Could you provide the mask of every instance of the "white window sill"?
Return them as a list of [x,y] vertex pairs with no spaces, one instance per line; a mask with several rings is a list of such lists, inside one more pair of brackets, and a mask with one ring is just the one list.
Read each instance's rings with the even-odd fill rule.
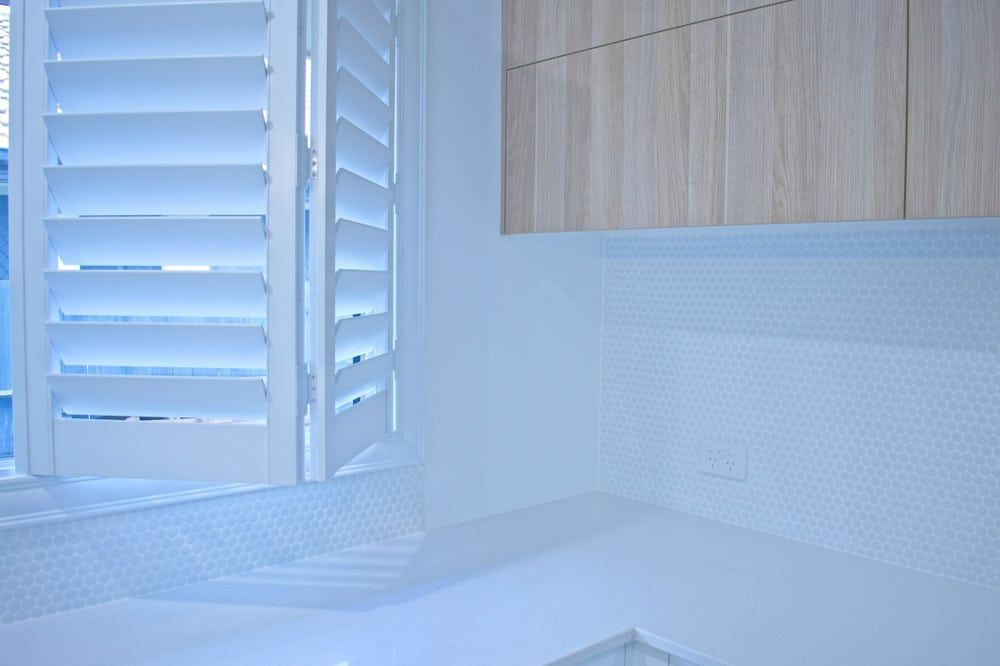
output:
[[[0,531],[176,504],[268,489],[265,485],[195,483],[191,482],[123,479],[18,476],[13,474],[13,466],[6,461],[0,462]],[[376,445],[338,473],[335,478],[355,474],[373,472],[422,463],[415,447]]]
[[114,513],[257,490],[267,486],[227,485],[123,479],[10,476],[0,479],[0,531]]

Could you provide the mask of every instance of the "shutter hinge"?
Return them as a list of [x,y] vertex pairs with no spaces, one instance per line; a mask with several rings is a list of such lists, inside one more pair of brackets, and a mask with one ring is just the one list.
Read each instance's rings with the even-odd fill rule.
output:
[[304,364],[300,366],[299,381],[300,394],[304,411],[307,405],[314,403],[316,399],[317,389],[316,375],[310,372],[308,365]]
[[299,171],[302,187],[306,187],[311,178],[316,178],[318,171],[318,156],[315,151],[311,149],[309,138],[305,136],[301,136],[299,157],[300,161],[299,166]]
[[390,201],[392,208],[391,214],[395,217],[399,213],[400,207],[399,195],[400,189],[398,185],[398,180],[394,179],[389,183],[390,195]]

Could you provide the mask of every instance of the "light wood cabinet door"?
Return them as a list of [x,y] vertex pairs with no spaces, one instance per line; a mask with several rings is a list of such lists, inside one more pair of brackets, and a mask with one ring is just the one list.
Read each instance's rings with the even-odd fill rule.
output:
[[506,73],[505,178],[505,229],[507,233],[895,218],[904,216],[906,50],[906,0],[795,0],[626,41],[511,70]]
[[646,34],[776,3],[783,0],[503,0],[505,67],[512,68]]
[[1000,0],[910,0],[910,21],[907,188],[906,217],[929,217],[1000,216]]

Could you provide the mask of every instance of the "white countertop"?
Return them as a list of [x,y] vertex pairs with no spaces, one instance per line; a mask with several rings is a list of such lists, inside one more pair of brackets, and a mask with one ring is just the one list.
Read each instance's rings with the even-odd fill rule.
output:
[[513,666],[543,664],[633,627],[724,662],[749,665],[898,664],[1000,664],[1000,591],[953,581],[602,494],[592,494],[355,550],[312,558],[160,594],[0,626],[0,664],[320,664],[336,666]]

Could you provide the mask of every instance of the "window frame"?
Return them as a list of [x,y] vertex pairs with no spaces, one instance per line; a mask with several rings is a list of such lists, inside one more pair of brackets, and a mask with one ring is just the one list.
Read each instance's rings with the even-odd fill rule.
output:
[[[399,427],[394,437],[370,449],[336,473],[331,482],[343,477],[423,464],[424,450],[425,303],[425,209],[424,177],[426,122],[426,0],[400,2],[401,32],[406,34],[405,66],[407,85],[407,149],[400,163],[401,178],[398,216],[407,220],[397,241],[408,257],[408,263],[399,273],[398,284],[409,285],[410,292],[400,298],[399,327],[408,340],[404,364],[407,380],[399,382]],[[27,455],[24,425],[27,415],[24,403],[15,398],[12,402],[14,427],[14,457],[0,459],[0,531],[265,490],[274,486],[86,477],[34,476],[20,472],[26,467]],[[23,96],[10,96],[11,189],[22,186],[23,160]],[[24,0],[11,0],[11,90],[23,89]],[[11,284],[11,322],[24,324],[24,286]],[[10,228],[11,247],[20,246],[22,212],[11,207]],[[12,373],[26,373],[24,358],[12,355]],[[11,264],[22,260],[11,253]]]
[[400,74],[399,105],[406,110],[398,128],[400,160],[398,170],[397,195],[396,246],[404,249],[396,267],[398,335],[397,362],[397,426],[396,436],[408,446],[408,454],[402,457],[421,463],[425,454],[426,375],[426,305],[427,293],[426,270],[426,138],[427,0],[397,0],[398,5],[401,63]]
[[0,482],[7,478],[15,476],[14,463],[14,456],[8,456],[10,457],[0,458]]

